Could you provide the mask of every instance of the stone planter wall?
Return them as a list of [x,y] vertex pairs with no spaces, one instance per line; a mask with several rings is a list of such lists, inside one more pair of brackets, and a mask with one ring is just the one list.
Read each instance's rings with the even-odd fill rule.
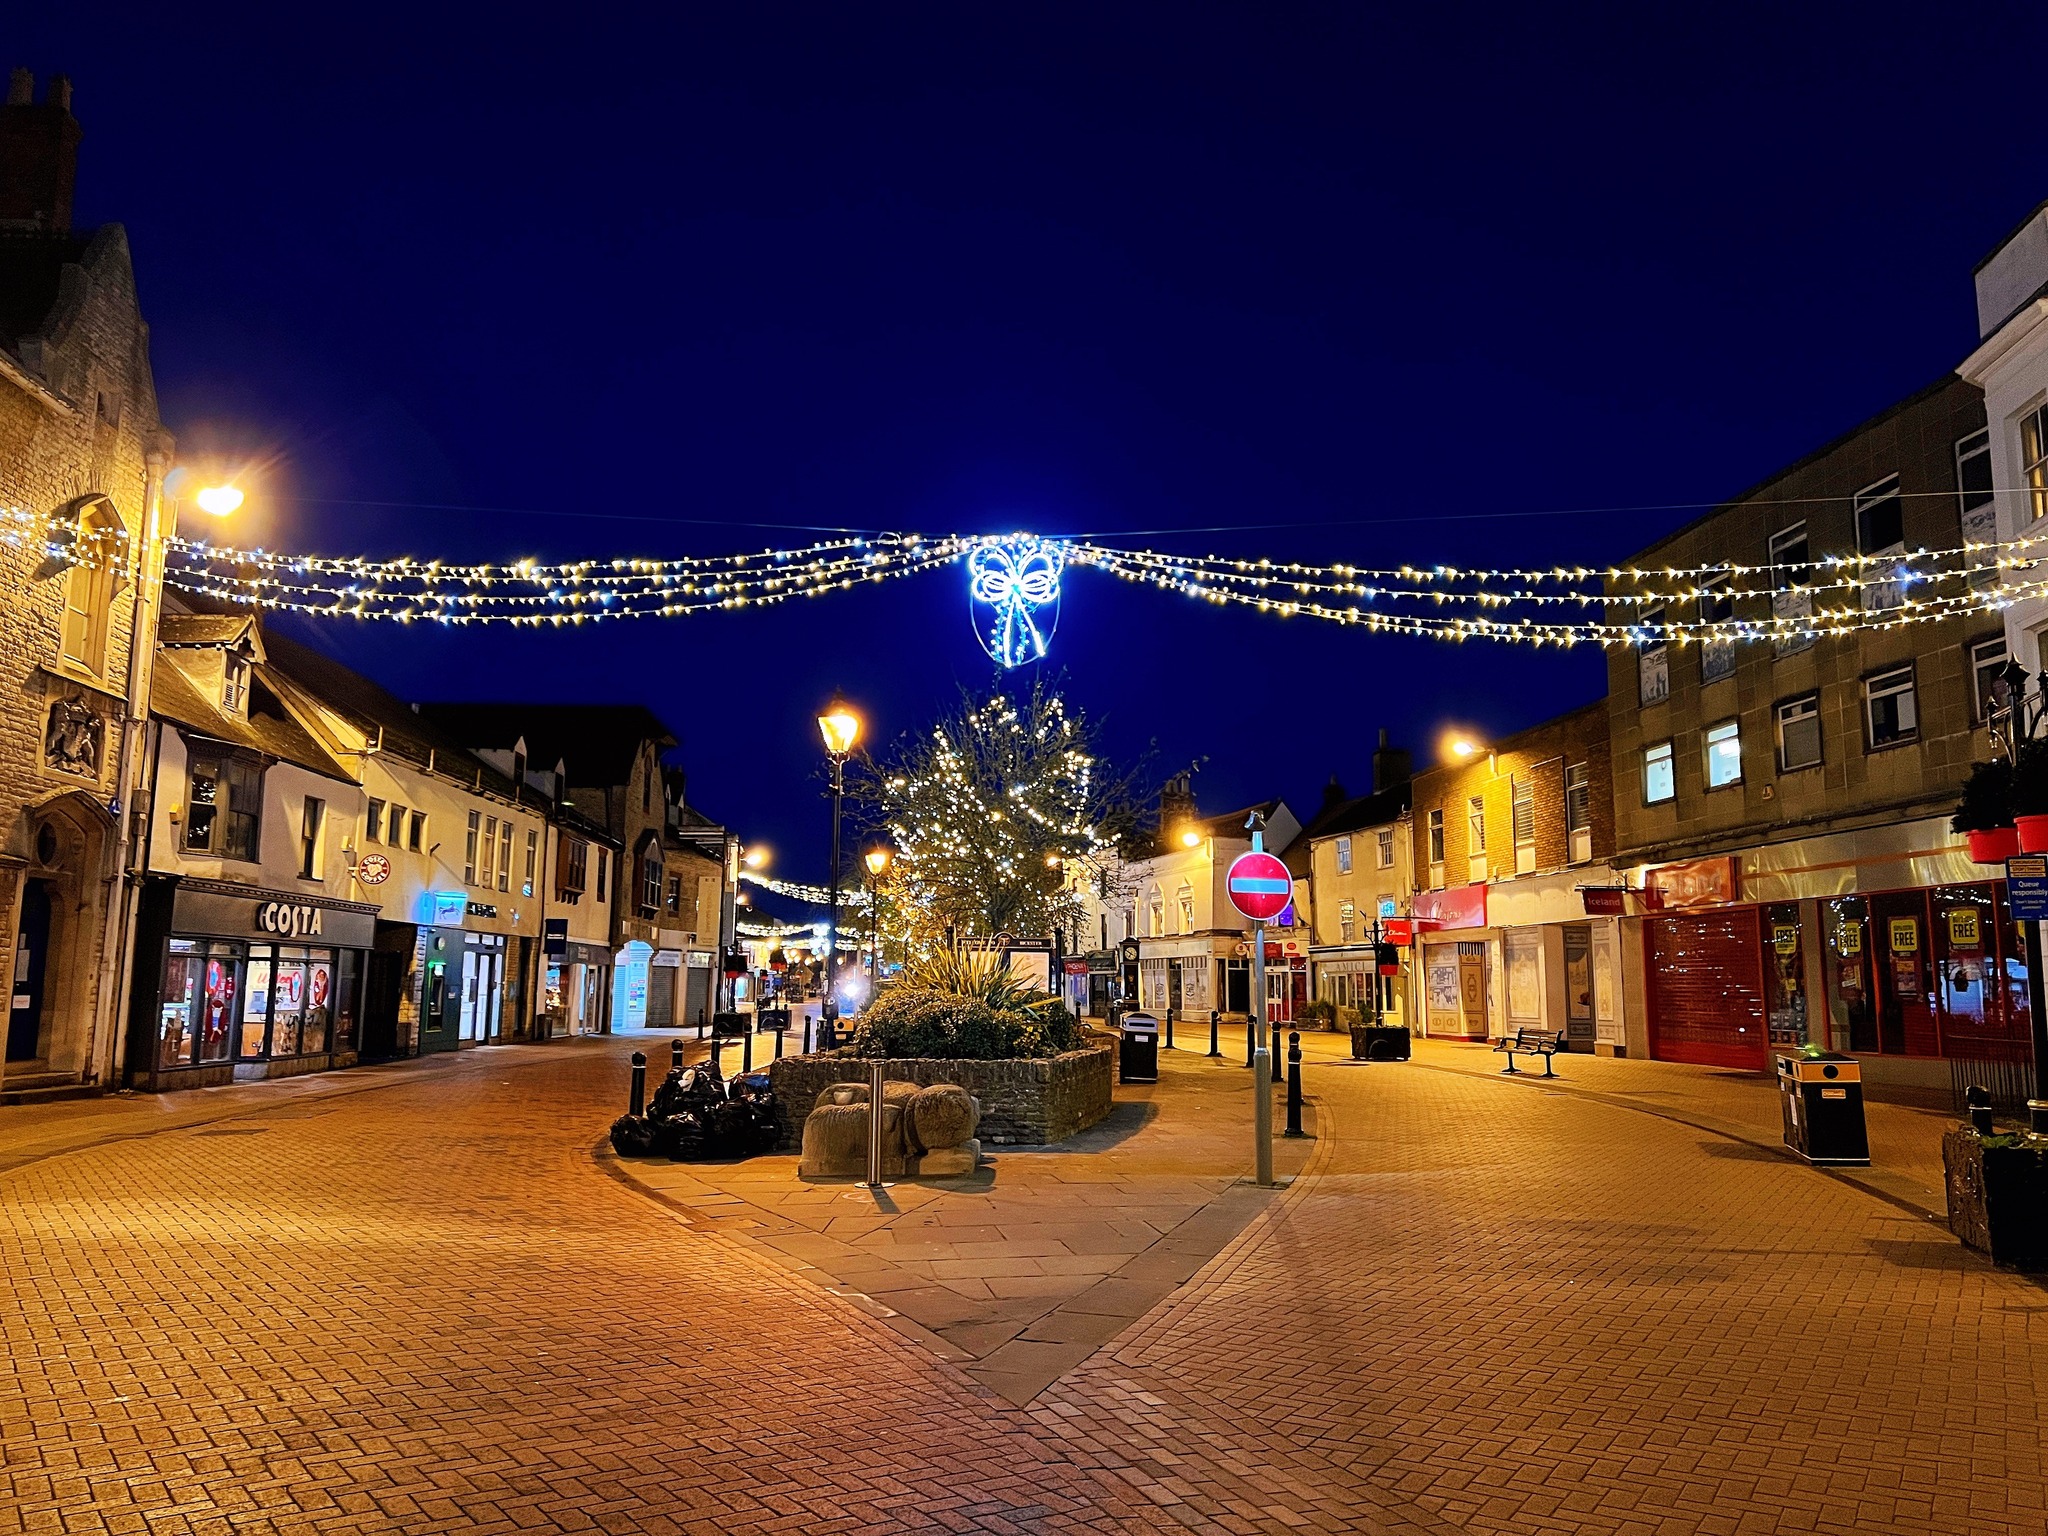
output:
[[[977,1135],[985,1144],[1042,1145],[1060,1142],[1106,1117],[1112,1105],[1113,1050],[1106,1046],[1092,1046],[1051,1058],[994,1060],[888,1059],[884,1064],[888,1080],[920,1084],[956,1083],[981,1100],[982,1117]],[[787,1121],[786,1150],[799,1144],[803,1124],[821,1093],[833,1083],[869,1081],[871,1061],[836,1055],[789,1056],[769,1064],[769,1076]]]

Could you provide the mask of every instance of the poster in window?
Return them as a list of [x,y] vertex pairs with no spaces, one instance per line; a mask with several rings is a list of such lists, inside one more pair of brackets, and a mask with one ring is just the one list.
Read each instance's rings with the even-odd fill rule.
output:
[[1980,912],[1974,907],[1957,907],[1946,913],[1951,947],[1958,950],[1981,950]]
[[1836,944],[1837,952],[1844,957],[1860,956],[1863,950],[1863,933],[1860,923],[1844,923],[1836,932]]
[[1902,1001],[1919,1001],[1922,995],[1921,978],[1917,957],[1910,954],[1896,954],[1891,961],[1894,990],[1897,997]]
[[1919,934],[1917,918],[1891,918],[1888,928],[1889,948],[1897,955],[1912,955],[1917,953],[1919,946]]
[[1455,1013],[1460,1009],[1460,994],[1458,968],[1454,960],[1433,961],[1428,969],[1429,1004],[1432,1009]]
[[1795,923],[1780,923],[1772,926],[1774,951],[1779,955],[1784,956],[1796,955],[1799,945],[1799,926]]
[[316,964],[312,967],[308,985],[309,991],[310,1007],[316,1011],[326,1008],[331,991],[331,970],[327,964]]

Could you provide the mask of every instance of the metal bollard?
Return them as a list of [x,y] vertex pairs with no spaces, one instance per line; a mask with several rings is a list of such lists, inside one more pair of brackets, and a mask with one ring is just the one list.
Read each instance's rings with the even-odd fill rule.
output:
[[1275,1083],[1276,1088],[1284,1088],[1285,1080],[1280,1066],[1286,1059],[1282,1043],[1282,1027],[1277,1019],[1272,1026],[1271,1051],[1274,1065]]
[[1988,1090],[1974,1085],[1966,1088],[1967,1115],[1973,1130],[1980,1136],[1994,1135],[1994,1117]]
[[883,1113],[885,1106],[884,1063],[878,1060],[871,1064],[869,1109],[870,1113],[867,1185],[872,1189],[883,1188]]
[[1210,1014],[1210,1043],[1207,1055],[1212,1058],[1221,1056],[1219,1041],[1220,1010],[1211,1009]]
[[723,1065],[723,1053],[726,1043],[722,1037],[713,1034],[710,1043],[710,1057],[714,1070],[721,1079],[725,1076]]
[[673,1071],[681,1072],[684,1064],[684,1044],[679,1037],[672,1042],[671,1049],[671,1067]]
[[710,1030],[705,1010],[700,1008],[697,1024],[698,1037],[701,1041]]
[[646,1057],[643,1052],[636,1051],[631,1056],[632,1067],[628,1114],[633,1117],[640,1117],[645,1113]]
[[1170,1050],[1174,1049],[1174,1042],[1175,1008],[1169,1007],[1167,1011],[1165,1021],[1164,1044],[1165,1049]]
[[1289,1042],[1287,1076],[1287,1121],[1285,1137],[1300,1138],[1304,1135],[1302,1128],[1302,1055],[1299,1032],[1289,1032]]
[[754,1039],[754,1032],[750,1026],[747,1033],[743,1038],[743,1050],[742,1073],[749,1073],[753,1071]]
[[812,1022],[809,1014],[805,1012],[800,1014],[802,1022],[803,1038],[803,1054],[807,1055],[812,1053]]
[[1246,1068],[1252,1067],[1259,1042],[1259,1029],[1256,1022],[1248,1017],[1246,1023]]
[[779,1060],[783,1058],[785,1030],[774,1030],[775,1042],[774,1059]]

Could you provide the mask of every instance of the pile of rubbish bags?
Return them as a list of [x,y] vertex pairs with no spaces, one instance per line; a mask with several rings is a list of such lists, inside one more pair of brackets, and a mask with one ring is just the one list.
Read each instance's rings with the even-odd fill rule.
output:
[[624,1115],[614,1122],[609,1133],[612,1146],[621,1156],[665,1156],[675,1160],[712,1160],[742,1157],[773,1151],[782,1139],[786,1123],[766,1071],[736,1075],[728,1085],[711,1062],[672,1070],[655,1090],[644,1116]]

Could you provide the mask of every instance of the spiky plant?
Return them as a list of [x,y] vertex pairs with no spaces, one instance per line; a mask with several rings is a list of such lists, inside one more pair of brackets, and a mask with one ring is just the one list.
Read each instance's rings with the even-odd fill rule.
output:
[[894,985],[906,990],[925,991],[979,1002],[996,1011],[1036,1011],[1055,1003],[1057,999],[1020,973],[1005,964],[998,953],[988,950],[940,948],[910,961]]

